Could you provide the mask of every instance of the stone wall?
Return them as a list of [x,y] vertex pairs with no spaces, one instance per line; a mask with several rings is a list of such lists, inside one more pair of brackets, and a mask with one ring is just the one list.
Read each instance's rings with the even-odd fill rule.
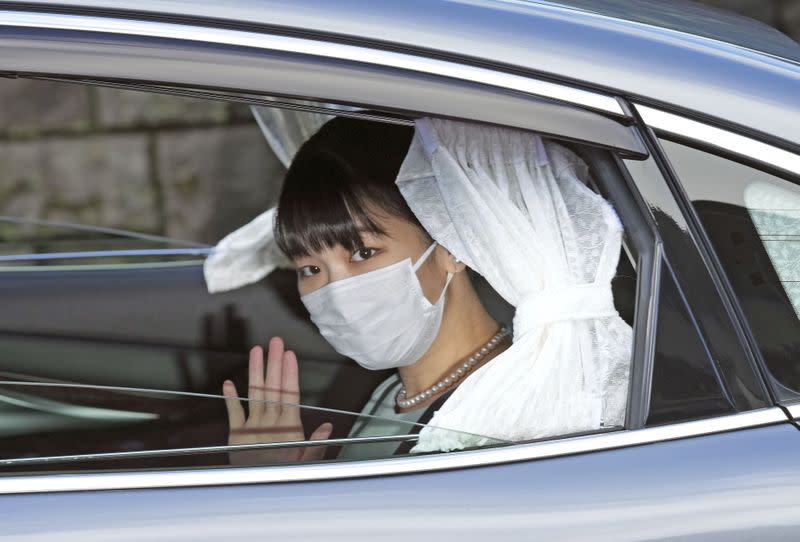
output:
[[[140,92],[34,80],[0,79],[0,103],[15,106],[0,108],[0,214],[111,227],[211,243],[273,204],[284,170],[267,145],[247,107],[218,102]],[[25,237],[26,229],[0,222],[0,238]],[[50,228],[36,232],[57,235],[65,232]]]

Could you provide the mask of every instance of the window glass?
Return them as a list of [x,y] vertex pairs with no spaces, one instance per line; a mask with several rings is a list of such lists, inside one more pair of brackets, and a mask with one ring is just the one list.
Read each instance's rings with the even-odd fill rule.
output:
[[[15,105],[0,110],[0,256],[0,267],[19,266],[114,264],[200,260],[208,253],[202,250],[275,203],[285,169],[266,142],[249,108],[239,104],[112,88],[22,79],[0,79],[0,103]],[[59,258],[12,260],[10,255],[61,253]],[[98,259],[95,253],[112,250],[124,252]],[[79,257],[88,252],[92,259]]]
[[797,397],[800,393],[800,321],[797,314],[800,302],[800,187],[797,183],[733,161],[665,139],[661,144],[691,200],[725,270],[754,335],[760,346],[777,395],[783,399]]
[[696,326],[670,272],[662,268],[658,310],[658,318],[649,412],[646,425],[655,425],[710,417],[734,412],[730,402],[723,392],[721,380],[715,368],[715,363]]
[[[430,318],[448,286],[482,307],[489,331],[470,352],[438,369],[439,383],[414,400],[422,401],[469,373],[488,352],[499,353],[509,345],[516,311],[489,283],[508,287],[500,268],[485,267],[485,278],[442,250],[411,280],[405,275],[395,288],[361,288],[368,298],[384,291],[426,295],[410,318],[382,327],[365,317],[376,337],[359,351],[329,344],[353,331],[335,320],[322,335],[319,320],[311,321],[302,278],[320,273],[318,261],[281,267],[241,287],[210,295],[202,263],[219,241],[275,205],[292,156],[329,116],[295,117],[293,111],[247,108],[229,103],[32,80],[0,81],[0,94],[25,106],[0,118],[0,334],[0,404],[5,410],[0,462],[8,471],[143,468],[365,459],[410,453],[417,430],[425,424],[426,438],[449,450],[576,434],[623,426],[637,277],[630,255],[619,247],[619,218],[597,192],[607,179],[592,174],[574,150],[530,133],[516,133],[533,159],[530,168],[556,192],[566,187],[554,204],[540,205],[515,173],[489,180],[508,192],[490,201],[507,203],[533,231],[554,231],[549,248],[555,261],[566,263],[591,300],[598,319],[541,356],[564,355],[574,365],[568,374],[556,363],[543,378],[563,380],[564,389],[581,389],[580,423],[549,426],[538,422],[505,440],[428,423],[444,403],[404,409],[396,398],[405,396],[397,368],[409,366],[399,348],[385,350],[397,360],[358,365],[353,360],[386,344],[378,332],[409,329],[425,316],[434,328],[446,319]],[[278,336],[298,360],[296,400],[258,398],[253,390],[275,390],[265,381],[255,385],[247,351]],[[568,421],[575,403],[573,393],[541,394],[537,410],[524,414],[529,421],[546,411]],[[394,179],[414,134],[407,121],[396,118],[384,124],[402,132],[393,145],[401,149],[387,186],[402,200]],[[252,412],[273,412],[275,406],[295,412],[293,425],[251,426]],[[374,257],[371,246],[343,252],[334,252],[351,266]],[[435,295],[411,289],[426,277],[442,276]],[[567,295],[578,310],[585,310],[576,292],[557,290],[559,308]],[[384,171],[383,139],[380,144],[369,175]],[[335,440],[307,456],[304,441]],[[612,296],[594,284],[601,265]],[[227,445],[270,444],[265,449],[231,450]],[[574,325],[567,313],[552,320],[563,328]],[[584,352],[593,352],[591,363],[576,363]],[[329,197],[315,211],[324,215],[331,206]],[[525,388],[503,394],[502,400],[530,391]],[[438,248],[425,236],[425,255]],[[547,316],[531,311],[527,325]],[[516,432],[516,416],[501,420]],[[394,256],[375,271],[401,262]],[[424,237],[416,234],[403,241],[418,244]],[[259,263],[269,250],[253,249]],[[424,228],[413,218],[402,227]],[[301,441],[298,445],[275,447],[273,443]],[[469,148],[484,160],[482,146]],[[571,224],[577,214],[589,224]],[[385,197],[371,186],[370,198]],[[369,154],[354,145],[353,156]],[[359,113],[351,107],[340,119]],[[330,186],[341,180],[335,177],[324,179]],[[457,329],[472,330],[473,320]],[[554,399],[565,403],[553,412]]]
[[[274,416],[283,424],[266,431],[261,428],[243,427],[229,435],[225,398],[208,395],[166,393],[130,388],[76,386],[57,382],[0,382],[0,473],[50,471],[126,469],[288,464],[314,461],[368,459],[389,457],[412,445],[419,428],[415,423],[292,404],[283,401],[243,400],[247,415]],[[323,446],[312,446],[304,427],[317,427],[325,423],[342,428],[354,428],[353,437],[344,442],[334,437]],[[485,445],[500,445],[500,441],[488,438]]]

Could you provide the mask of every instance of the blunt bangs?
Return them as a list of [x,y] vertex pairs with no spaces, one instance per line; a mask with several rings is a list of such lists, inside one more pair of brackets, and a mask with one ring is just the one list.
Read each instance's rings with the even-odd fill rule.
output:
[[366,208],[371,199],[363,193],[357,194],[352,183],[343,173],[342,169],[326,162],[335,161],[335,157],[318,155],[311,161],[305,163],[297,162],[292,166],[294,177],[291,183],[287,182],[279,202],[275,233],[278,245],[284,253],[293,258],[305,256],[323,249],[341,245],[348,250],[355,250],[363,245],[361,235],[362,231],[381,235],[385,233],[372,219]]
[[409,145],[413,132],[412,128],[357,119],[335,118],[327,123],[300,149],[287,173],[279,201],[275,227],[276,242],[281,250],[291,258],[307,256],[314,252],[340,245],[352,252],[363,246],[362,233],[385,235],[385,231],[374,221],[375,215],[384,213],[408,220],[424,231],[406,203],[394,182]]

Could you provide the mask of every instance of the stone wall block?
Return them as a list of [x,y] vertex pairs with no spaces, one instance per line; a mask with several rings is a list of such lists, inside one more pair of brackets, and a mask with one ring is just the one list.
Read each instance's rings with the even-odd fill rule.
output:
[[47,131],[62,131],[85,130],[89,128],[89,101],[87,88],[82,85],[46,81],[19,79],[1,79],[0,84],[0,117],[0,134],[15,136],[28,136]]
[[[146,137],[137,135],[108,135],[82,138],[53,138],[0,145],[0,213],[15,216],[71,222],[157,233],[160,222],[156,207],[156,199],[149,177]],[[48,228],[39,233],[64,234]]]
[[110,88],[97,88],[98,117],[100,125],[104,127],[154,126],[165,125],[189,125],[195,123],[222,123],[228,120],[228,108],[226,102],[195,99],[186,97]]
[[253,125],[199,130],[185,130],[160,134],[158,138],[158,176],[162,184],[168,235],[176,238],[213,244],[228,233],[247,222],[276,203],[284,169],[265,141],[257,126]]
[[[37,169],[38,144],[17,144],[13,145],[3,144],[0,147],[0,215],[15,217],[38,218],[44,216],[44,208],[45,200],[41,175]],[[14,240],[28,236],[34,231],[34,227],[21,226],[7,222],[0,222],[0,239],[5,241]]]

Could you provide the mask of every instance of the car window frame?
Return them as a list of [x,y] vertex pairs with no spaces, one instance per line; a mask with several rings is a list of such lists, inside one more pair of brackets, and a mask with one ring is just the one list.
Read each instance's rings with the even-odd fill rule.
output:
[[[428,87],[417,87],[417,106],[409,108],[397,102],[403,93],[382,94],[379,87],[364,104],[384,103],[419,115],[439,113],[439,107],[453,117],[519,127],[581,143],[609,148],[609,139],[598,135],[611,126],[622,141],[629,137],[625,153],[630,157],[642,157],[641,135],[624,100],[611,95],[622,114],[615,110],[600,113],[574,99],[576,89],[599,97],[608,104],[608,93],[504,72],[448,60],[456,70],[449,79],[433,74],[440,65],[425,57],[419,57],[427,70],[415,70],[384,62],[386,51],[361,47],[371,55],[366,61],[305,55],[297,51],[243,53],[241,44],[211,43],[203,39],[177,44],[165,37],[109,33],[107,28],[93,30],[17,25],[11,33],[0,33],[0,48],[16,48],[20,54],[0,57],[0,73],[119,80],[124,63],[104,63],[105,74],[89,68],[81,55],[107,54],[97,44],[99,38],[118,52],[126,47],[139,53],[156,49],[167,60],[147,67],[153,70],[142,79],[149,81],[168,81],[180,85],[192,84],[188,76],[181,79],[170,73],[178,57],[202,63],[205,53],[238,51],[250,60],[268,60],[285,75],[284,85],[297,85],[299,73],[311,74],[313,66],[339,83],[352,71],[371,74],[373,81],[403,80],[407,83],[434,85],[445,94],[433,95]],[[630,429],[520,444],[503,448],[476,450],[418,457],[403,457],[347,463],[288,466],[245,467],[157,472],[90,473],[17,476],[0,476],[0,493],[13,493],[121,488],[219,485],[329,479],[434,471],[564,456],[785,422],[785,417],[779,409],[767,408],[733,415],[651,428]],[[275,79],[269,89],[263,88],[263,72],[249,72],[239,64],[242,77],[234,78],[230,69],[213,80],[206,73],[191,73],[192,78],[206,78],[203,86],[258,93],[267,90],[276,95],[295,94],[276,92]],[[545,92],[503,87],[509,75],[541,83],[533,88],[564,91],[542,97]],[[476,103],[524,106],[529,116],[519,119],[516,108],[472,109]],[[530,123],[550,118],[566,121],[542,130]],[[324,98],[343,103],[344,86]],[[51,40],[37,51],[29,45],[46,36]],[[586,140],[589,120],[596,129],[594,139]],[[444,100],[457,91],[461,100]],[[322,78],[319,71],[312,73],[318,84]],[[367,89],[359,88],[359,96],[368,94]],[[171,45],[174,55],[163,54]],[[192,47],[203,54],[192,55]],[[639,274],[639,280],[651,280]],[[466,106],[472,111],[459,111]],[[648,314],[648,326],[653,314]]]
[[789,417],[796,420],[800,418],[800,393],[793,398],[783,398],[776,388],[779,384],[770,372],[746,315],[735,293],[725,270],[686,191],[682,188],[680,178],[669,163],[670,157],[658,140],[663,139],[686,145],[720,158],[735,161],[796,183],[800,180],[800,153],[790,146],[781,147],[758,139],[749,134],[743,134],[718,125],[704,123],[698,119],[638,103],[636,108],[652,132],[654,148],[662,158],[666,174],[675,179],[676,196],[682,199],[687,208],[686,214],[696,230],[696,235],[716,273],[731,314],[741,329],[742,338],[746,343],[752,365],[759,373],[773,403],[784,407]]

